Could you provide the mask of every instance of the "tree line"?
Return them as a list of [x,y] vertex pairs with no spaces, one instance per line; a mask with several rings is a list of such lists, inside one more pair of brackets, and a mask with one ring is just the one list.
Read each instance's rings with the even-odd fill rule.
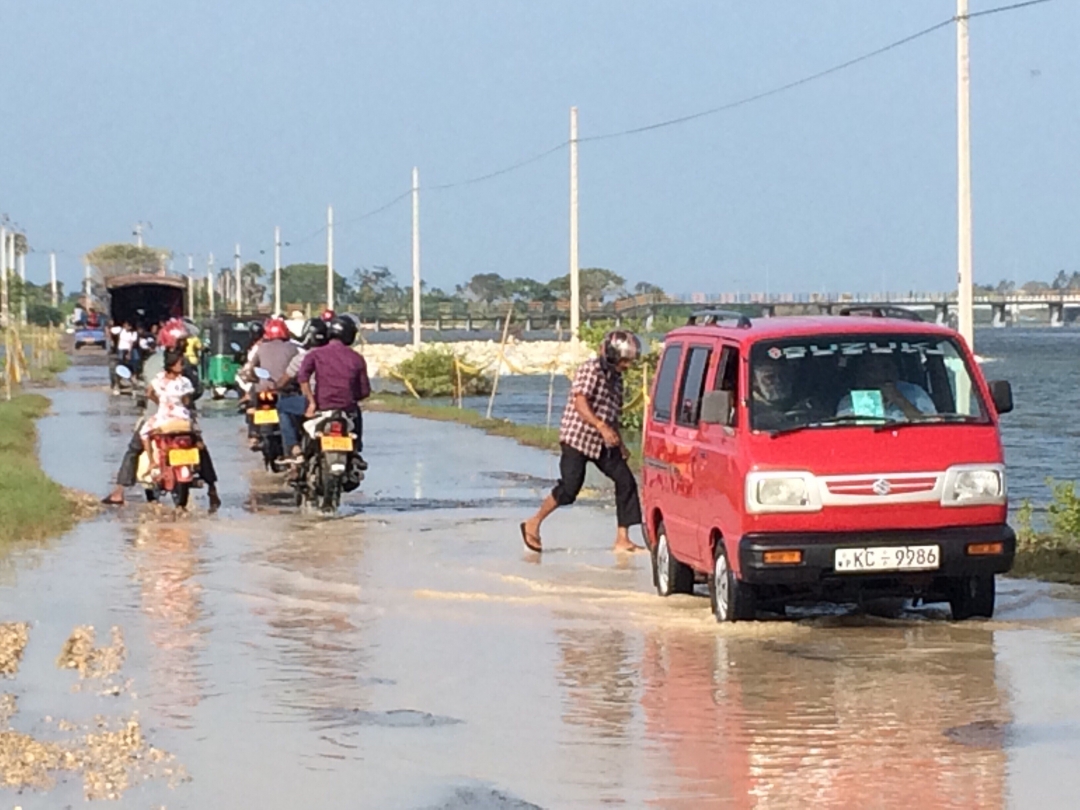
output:
[[1080,293],[1080,271],[1075,271],[1070,274],[1062,268],[1050,282],[1035,280],[1029,281],[1019,285],[1014,281],[1006,279],[999,282],[996,286],[984,285],[975,285],[975,294],[992,294],[1007,295],[1019,293],[1035,294],[1058,293]]

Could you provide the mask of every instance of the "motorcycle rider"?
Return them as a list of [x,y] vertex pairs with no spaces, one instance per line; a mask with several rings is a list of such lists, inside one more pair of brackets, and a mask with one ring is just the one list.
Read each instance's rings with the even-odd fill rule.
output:
[[[307,402],[305,417],[314,418],[319,411],[338,410],[346,412],[355,426],[357,460],[360,471],[368,468],[361,455],[363,447],[363,430],[360,403],[370,396],[370,383],[365,359],[351,348],[357,337],[357,327],[355,321],[347,316],[334,316],[328,327],[329,339],[325,345],[308,352],[301,363],[297,377]],[[315,379],[314,390],[311,385],[313,375]]]
[[[279,396],[278,411],[282,426],[284,449],[287,458],[296,459],[301,456],[300,437],[300,427],[307,408],[307,401],[303,393],[286,398]],[[277,383],[279,390],[298,386],[297,376],[304,358],[308,352],[325,345],[329,336],[328,323],[320,318],[312,318],[305,323],[301,336],[301,344],[297,352],[290,361],[283,376],[278,379]],[[285,438],[285,422],[292,424],[291,442]]]
[[[253,382],[255,393],[277,389],[279,417],[282,412],[282,401],[286,402],[285,413],[291,413],[297,409],[303,414],[304,399],[295,382],[284,381],[290,363],[299,352],[299,346],[292,341],[285,320],[278,318],[270,318],[265,322],[262,340],[257,344],[239,375],[243,379]],[[281,418],[280,423],[283,445],[288,457],[291,447],[298,443],[296,423],[290,418]],[[271,377],[261,381],[254,374],[254,368],[264,368]]]
[[[156,373],[147,391],[147,398],[159,404],[159,409],[172,407],[175,403],[161,401],[168,398],[170,391],[184,391],[182,405],[190,410],[194,428],[194,403],[202,394],[202,387],[195,369],[184,359],[185,344],[188,334],[186,325],[176,319],[166,323],[159,332],[158,338],[165,353],[162,371]],[[118,470],[115,487],[101,502],[108,505],[124,505],[124,489],[136,485],[139,456],[144,452],[143,431],[147,418],[137,423]],[[200,476],[206,484],[210,511],[216,511],[222,503],[216,487],[217,477],[210,454],[200,435],[197,443],[200,455]],[[175,382],[178,376],[186,379],[187,385]],[[166,385],[166,377],[173,381],[171,385]]]

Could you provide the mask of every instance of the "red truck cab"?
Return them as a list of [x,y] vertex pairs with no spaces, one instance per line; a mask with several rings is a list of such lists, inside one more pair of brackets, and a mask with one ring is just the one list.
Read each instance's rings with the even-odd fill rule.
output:
[[955,620],[993,615],[996,574],[1010,570],[1015,552],[1015,535],[1007,524],[1007,488],[997,419],[1013,407],[1008,382],[986,383],[969,348],[955,331],[924,322],[903,310],[854,308],[836,317],[750,319],[737,313],[705,311],[667,335],[645,418],[642,498],[655,584],[661,596],[692,591],[697,578],[707,578],[714,613],[719,621],[751,620],[759,610],[783,611],[787,605],[820,601],[851,602],[871,596],[906,596],[926,602],[949,601]]

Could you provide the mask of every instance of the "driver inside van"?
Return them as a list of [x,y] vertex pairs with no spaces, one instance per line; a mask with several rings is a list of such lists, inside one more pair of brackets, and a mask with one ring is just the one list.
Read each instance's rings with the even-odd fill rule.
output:
[[891,353],[880,353],[868,352],[854,358],[854,389],[841,399],[837,407],[837,416],[861,416],[883,418],[894,421],[916,420],[923,415],[937,414],[937,408],[929,395],[921,386],[900,379],[895,359]]
[[794,408],[792,370],[787,362],[766,355],[755,361],[753,365],[751,385],[753,401],[754,424],[756,429],[771,430],[784,426],[787,421],[787,414]]

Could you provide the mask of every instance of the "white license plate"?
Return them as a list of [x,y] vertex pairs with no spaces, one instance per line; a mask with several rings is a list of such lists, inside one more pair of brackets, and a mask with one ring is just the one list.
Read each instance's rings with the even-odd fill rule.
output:
[[836,549],[834,556],[834,570],[838,573],[854,573],[880,571],[934,570],[940,568],[940,547],[936,545],[907,546]]

